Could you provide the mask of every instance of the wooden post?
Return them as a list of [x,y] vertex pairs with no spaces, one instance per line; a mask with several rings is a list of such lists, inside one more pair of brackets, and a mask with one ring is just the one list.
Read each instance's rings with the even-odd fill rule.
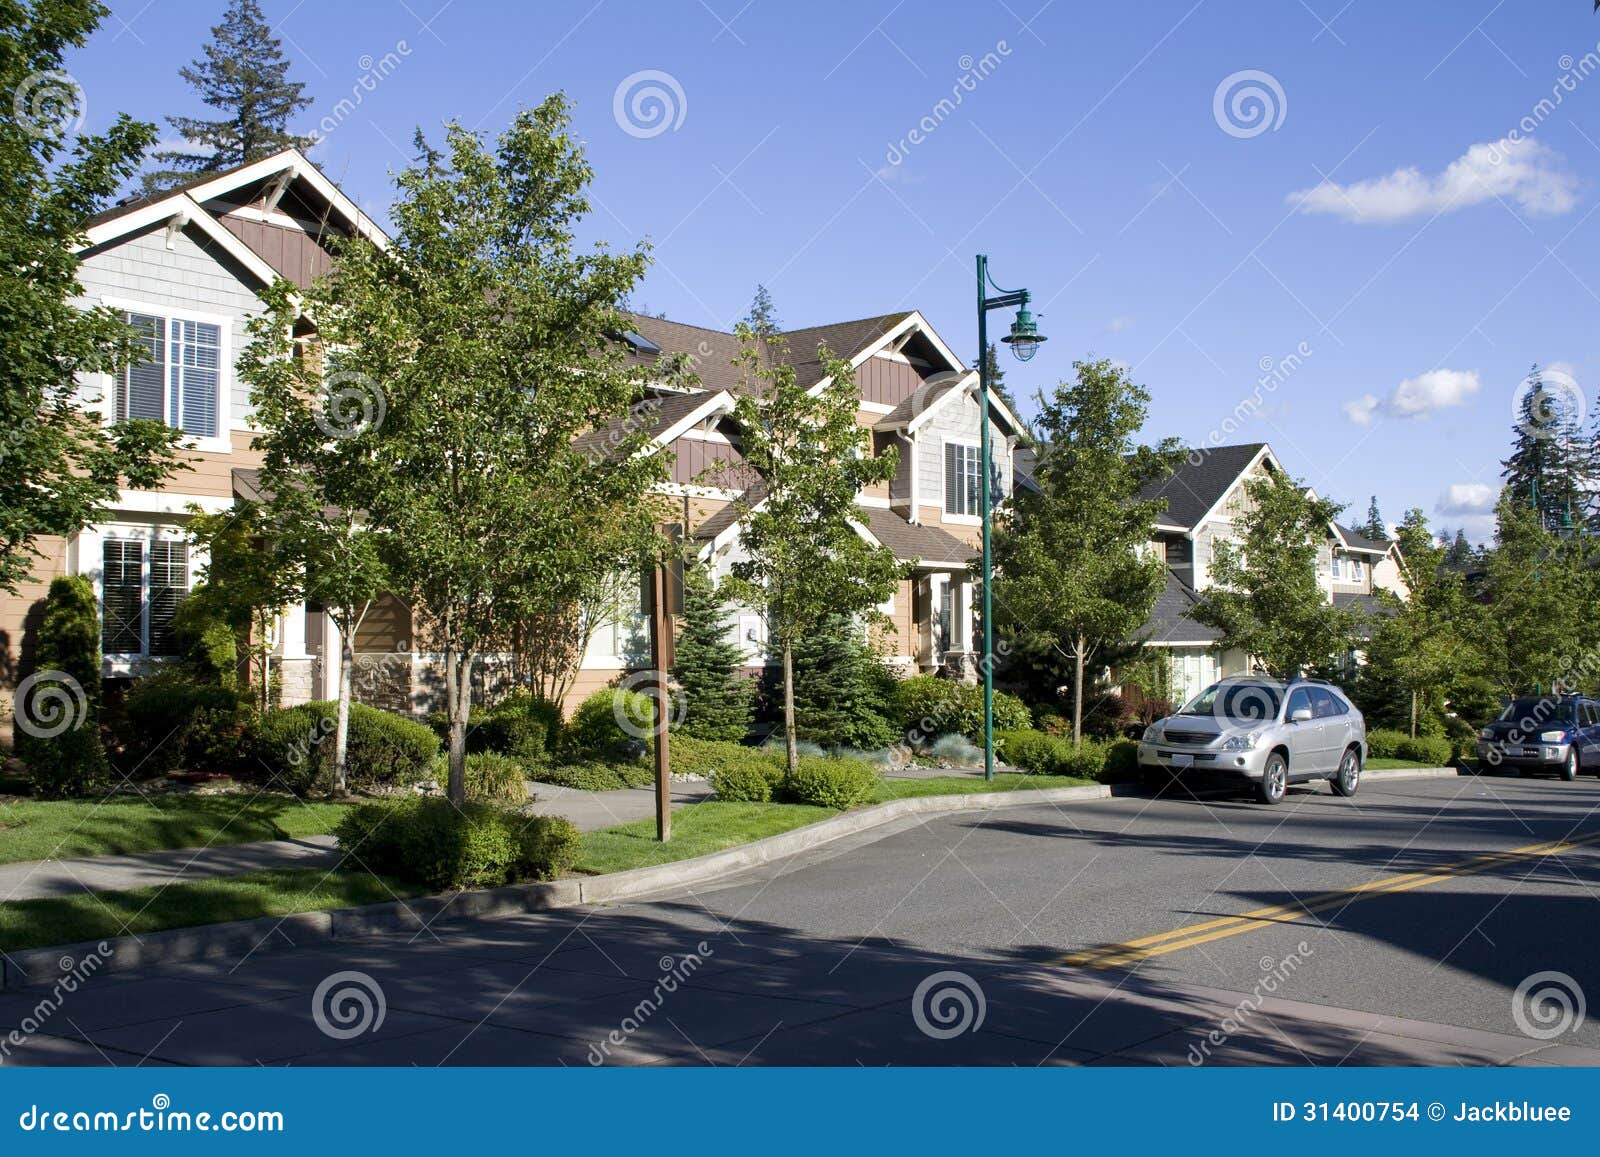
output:
[[656,682],[655,713],[655,735],[656,807],[658,842],[668,842],[671,837],[669,724],[671,712],[668,683],[671,643],[667,612],[666,567],[659,563],[655,566],[651,588],[651,628],[652,658]]

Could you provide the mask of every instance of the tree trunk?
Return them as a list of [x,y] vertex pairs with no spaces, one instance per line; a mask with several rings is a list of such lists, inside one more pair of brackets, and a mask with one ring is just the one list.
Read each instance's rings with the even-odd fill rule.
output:
[[1417,735],[1418,701],[1417,691],[1412,690],[1411,695],[1410,730],[1410,738],[1415,739]]
[[335,733],[335,785],[337,794],[343,796],[348,794],[347,781],[348,731],[353,679],[353,645],[352,632],[341,632],[340,670]]
[[791,775],[796,772],[798,760],[794,707],[793,684],[792,651],[790,640],[785,637],[782,648],[782,665],[784,696],[784,717],[786,760],[787,769]]
[[1072,737],[1074,748],[1081,744],[1082,723],[1083,683],[1084,675],[1086,642],[1081,634],[1077,637],[1074,658],[1075,669]]
[[473,659],[471,654],[452,648],[446,650],[446,697],[449,720],[448,769],[447,796],[452,802],[459,805],[465,803],[465,779],[466,737],[470,707],[470,677]]

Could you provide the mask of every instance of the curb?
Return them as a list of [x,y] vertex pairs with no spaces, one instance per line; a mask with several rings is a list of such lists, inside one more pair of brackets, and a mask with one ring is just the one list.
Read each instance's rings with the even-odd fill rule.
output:
[[[909,816],[946,814],[1017,806],[1090,801],[1145,795],[1138,785],[1087,785],[1078,787],[906,798],[847,813],[737,847],[685,860],[594,877],[515,885],[490,890],[450,893],[356,907],[198,926],[8,953],[0,961],[0,991],[49,982],[74,968],[72,962],[99,956],[98,972],[127,971],[156,964],[186,962],[360,937],[382,932],[419,930],[444,917],[490,919],[597,903],[613,903],[692,884],[703,883],[794,855]],[[1423,779],[1458,775],[1454,768],[1378,770],[1366,773],[1366,779]]]

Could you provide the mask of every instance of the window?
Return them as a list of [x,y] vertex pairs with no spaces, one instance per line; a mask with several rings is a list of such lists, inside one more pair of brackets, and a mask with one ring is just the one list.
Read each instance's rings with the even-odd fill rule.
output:
[[188,592],[188,546],[183,540],[106,538],[102,546],[102,650],[108,655],[173,655],[177,650],[172,628],[176,609]]
[[947,514],[962,516],[976,516],[980,515],[980,458],[978,446],[959,443],[945,443],[945,510]]
[[1360,559],[1352,558],[1349,561],[1349,576],[1350,581],[1360,582],[1363,578],[1364,570],[1364,564]]
[[947,578],[936,586],[936,608],[934,626],[934,646],[935,658],[939,658],[952,648],[954,621],[954,604],[952,583]]
[[137,334],[144,358],[124,370],[117,387],[116,420],[147,419],[159,421],[197,437],[216,437],[219,431],[219,392],[221,376],[221,327],[216,324],[130,312],[124,315]]
[[1312,711],[1312,704],[1309,692],[1305,689],[1297,689],[1290,694],[1285,715],[1285,720],[1292,720],[1298,711]]
[[1310,692],[1315,718],[1333,718],[1347,714],[1347,708],[1342,700],[1326,689],[1320,688],[1311,688]]

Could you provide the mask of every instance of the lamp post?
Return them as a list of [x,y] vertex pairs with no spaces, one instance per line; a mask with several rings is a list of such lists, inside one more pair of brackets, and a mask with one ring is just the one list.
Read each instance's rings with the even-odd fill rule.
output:
[[979,353],[980,447],[980,492],[982,547],[981,563],[983,638],[982,675],[983,679],[985,780],[994,779],[993,690],[992,560],[991,555],[991,455],[989,425],[989,387],[987,315],[990,310],[1017,307],[1017,313],[1008,335],[1003,338],[1019,361],[1029,361],[1046,338],[1040,334],[1028,308],[1029,292],[1025,289],[1013,291],[1002,290],[989,276],[987,255],[976,256]]

